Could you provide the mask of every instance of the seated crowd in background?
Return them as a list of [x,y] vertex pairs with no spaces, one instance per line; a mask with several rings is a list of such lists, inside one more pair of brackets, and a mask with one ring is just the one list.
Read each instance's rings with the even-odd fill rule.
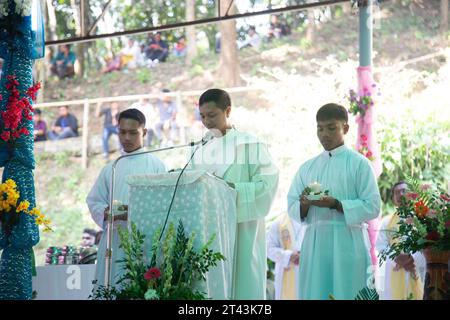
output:
[[[164,145],[170,145],[180,140],[180,128],[176,120],[177,112],[177,108],[176,104],[171,97],[163,94],[170,93],[169,89],[164,89],[160,91],[163,96],[155,100],[155,104],[151,103],[149,98],[143,98],[129,105],[126,109],[137,109],[145,115],[147,133],[144,142],[144,147],[158,147]],[[103,107],[101,103],[97,105],[96,114],[97,117],[104,117],[103,124],[102,141],[103,157],[108,160],[110,152],[109,141],[112,135],[118,135],[118,117],[121,111],[118,102],[115,101],[110,104]]]
[[[161,32],[147,34],[149,35],[145,42],[140,42],[129,37],[126,41],[126,45],[117,54],[109,53],[104,57],[104,65],[102,69],[102,73],[108,73],[113,71],[133,69],[143,66],[153,67],[161,62],[166,62],[170,54],[178,58],[186,57],[187,51],[186,36],[180,36],[176,42],[170,45],[163,38]],[[76,56],[70,49],[70,45],[63,45],[59,47],[58,54],[52,59],[51,66],[51,72],[60,78],[73,77],[75,73],[74,66],[76,60]],[[284,16],[272,15],[270,19],[269,29],[266,40],[269,41],[291,34],[291,29]],[[261,48],[262,38],[257,32],[255,26],[249,26],[247,34],[244,40],[236,42],[239,49],[251,47],[257,50]],[[215,36],[215,45],[214,49],[215,53],[220,53],[221,43],[221,35],[219,31]]]
[[45,120],[43,120],[42,113],[40,109],[36,108],[34,112],[33,123],[34,121],[34,140],[35,142],[48,140],[47,138],[51,140],[59,140],[67,138],[74,137],[78,136],[78,122],[77,118],[73,114],[69,113],[69,106],[60,106],[58,112],[59,112],[59,116],[49,132],[47,128],[47,124]]
[[[169,145],[180,140],[180,127],[177,122],[177,117],[178,109],[175,101],[169,94],[171,90],[165,89],[161,89],[161,97],[155,99],[155,104],[151,103],[149,98],[144,98],[131,104],[128,108],[132,108],[140,110],[145,116],[147,120],[146,125],[147,133],[145,143],[146,147]],[[78,136],[78,119],[74,114],[70,113],[68,106],[60,106],[58,109],[59,116],[49,130],[40,109],[36,108],[34,114],[34,141],[59,140]],[[118,101],[114,101],[103,107],[101,103],[97,104],[97,108],[95,113],[97,117],[104,117],[102,133],[102,149],[104,158],[108,160],[110,151],[109,142],[111,136],[118,135],[118,117],[121,111]]]

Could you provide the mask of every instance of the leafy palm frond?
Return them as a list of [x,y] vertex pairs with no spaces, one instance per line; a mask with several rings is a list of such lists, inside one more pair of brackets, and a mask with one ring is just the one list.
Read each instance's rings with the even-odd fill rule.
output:
[[366,287],[359,291],[355,299],[356,300],[379,300],[379,296],[376,290],[377,289],[375,289]]
[[408,185],[410,190],[415,192],[419,192],[420,190],[420,182],[415,178],[411,176],[406,176],[406,179],[405,179]]

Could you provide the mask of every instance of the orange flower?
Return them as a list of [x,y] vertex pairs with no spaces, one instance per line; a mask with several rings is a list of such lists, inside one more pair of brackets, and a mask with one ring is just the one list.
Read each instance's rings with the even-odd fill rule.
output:
[[424,216],[428,213],[429,209],[424,203],[422,200],[419,200],[419,201],[415,203],[415,211],[418,217],[421,218],[426,217]]

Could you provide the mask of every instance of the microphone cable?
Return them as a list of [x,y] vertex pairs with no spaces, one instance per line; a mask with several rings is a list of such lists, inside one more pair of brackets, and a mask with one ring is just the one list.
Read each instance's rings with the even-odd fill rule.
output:
[[199,144],[192,154],[185,166],[182,169],[178,177],[176,182],[174,191],[171,200],[168,211],[166,215],[165,221],[162,229],[160,234],[158,242],[160,242],[166,227],[167,223],[171,210],[175,197],[177,189],[178,189],[179,182],[185,170],[193,158],[193,157],[200,147],[204,145],[209,141],[205,141],[203,144]]

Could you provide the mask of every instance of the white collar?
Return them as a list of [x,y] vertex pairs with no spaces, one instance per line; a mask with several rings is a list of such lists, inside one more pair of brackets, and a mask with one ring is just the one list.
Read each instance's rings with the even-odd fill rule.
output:
[[329,151],[325,150],[322,153],[323,156],[329,158],[336,156],[344,152],[348,149],[345,144],[343,145],[338,147],[334,149]]
[[131,152],[128,152],[124,151],[123,153],[124,155],[133,154],[139,153],[144,151],[146,149],[143,147],[140,148],[136,150]]

